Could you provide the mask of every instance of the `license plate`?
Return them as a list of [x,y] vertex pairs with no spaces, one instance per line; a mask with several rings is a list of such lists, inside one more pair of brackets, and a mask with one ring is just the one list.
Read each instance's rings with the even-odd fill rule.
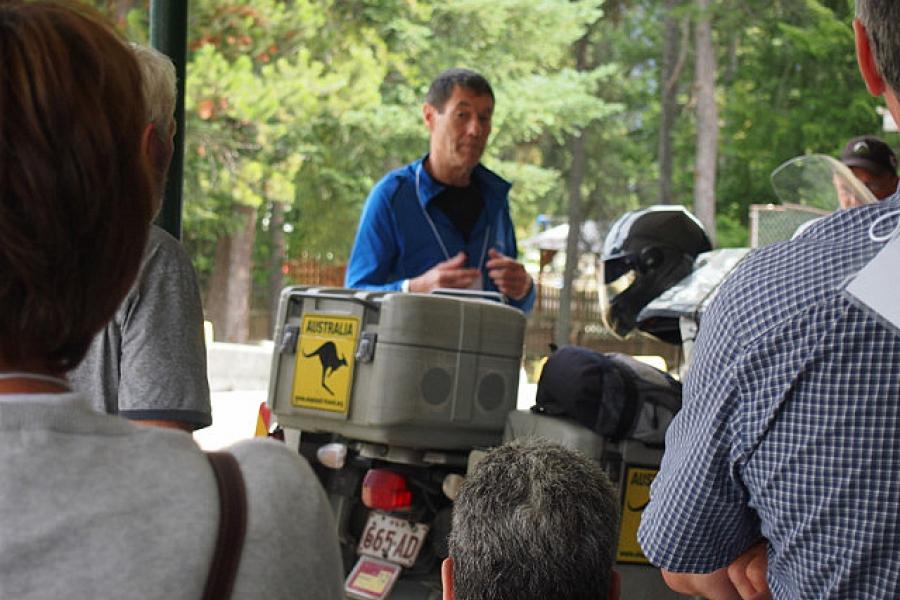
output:
[[359,600],[385,600],[389,595],[401,571],[401,567],[395,563],[385,562],[366,556],[361,556],[345,582],[345,593],[351,598]]
[[373,511],[369,516],[358,547],[358,553],[363,554],[390,561],[410,568],[414,563],[422,547],[428,531],[428,526],[421,523],[411,524],[404,520]]

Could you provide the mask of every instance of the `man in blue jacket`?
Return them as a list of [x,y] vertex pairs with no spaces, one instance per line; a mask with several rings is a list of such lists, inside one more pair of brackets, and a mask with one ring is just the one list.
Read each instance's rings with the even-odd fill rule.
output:
[[480,74],[464,69],[449,69],[440,74],[431,84],[423,109],[423,119],[430,132],[430,152],[422,158],[389,173],[373,188],[364,207],[346,275],[346,285],[351,288],[394,290],[426,293],[438,288],[474,289],[500,292],[515,306],[527,312],[533,305],[535,294],[533,281],[517,258],[516,237],[509,213],[508,194],[510,184],[479,163],[491,131],[494,96],[490,84]]

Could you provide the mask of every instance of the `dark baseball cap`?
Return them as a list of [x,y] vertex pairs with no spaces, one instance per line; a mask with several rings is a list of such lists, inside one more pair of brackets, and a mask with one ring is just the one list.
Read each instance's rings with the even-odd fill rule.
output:
[[841,162],[848,166],[855,167],[860,167],[878,175],[888,172],[896,175],[898,163],[898,159],[889,145],[879,138],[872,136],[858,136],[848,141],[843,150],[840,157]]

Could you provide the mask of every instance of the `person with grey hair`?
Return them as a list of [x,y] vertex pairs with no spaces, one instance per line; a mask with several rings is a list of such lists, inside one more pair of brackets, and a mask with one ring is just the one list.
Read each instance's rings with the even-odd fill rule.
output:
[[[793,599],[900,598],[900,442],[900,321],[892,311],[896,306],[895,280],[900,252],[900,193],[878,202],[840,211],[822,219],[794,240],[769,246],[749,256],[719,289],[697,336],[692,364],[684,385],[683,407],[667,430],[665,454],[638,531],[642,550],[674,590],[713,599],[760,598]],[[884,97],[893,117],[900,122],[900,3],[895,0],[857,0],[854,24],[859,69],[871,94]]]
[[564,598],[568,600],[616,600],[619,595],[619,576],[613,569],[619,514],[616,490],[598,465],[583,455],[553,442],[534,438],[517,440],[491,450],[468,475],[454,504],[448,556],[442,566],[443,600],[545,600],[549,598]]
[[534,305],[535,291],[532,279],[517,258],[518,250],[508,202],[509,184],[480,163],[490,134],[495,101],[492,87],[482,75],[469,69],[453,68],[440,73],[431,84],[422,109],[423,120],[430,134],[429,152],[419,159],[386,175],[371,191],[363,209],[345,277],[346,287],[426,293],[439,288],[466,288],[500,293],[514,306],[526,312]]
[[[108,325],[97,335],[84,359],[68,376],[72,385],[92,399],[97,410],[126,417],[140,424],[162,426],[190,431],[210,425],[212,421],[206,364],[202,304],[194,270],[189,257],[179,242],[158,226],[152,225],[138,278]],[[152,169],[155,213],[160,209],[167,171],[173,154],[175,129],[176,73],[170,58],[152,48],[132,43],[131,47],[140,68],[147,123],[142,135],[141,147]]]
[[142,93],[144,97],[147,115],[147,122],[142,141],[154,170],[154,183],[159,186],[155,198],[161,203],[167,173],[174,149],[173,141],[176,130],[176,123],[174,117],[177,95],[175,66],[168,57],[154,48],[132,42],[131,48],[134,53],[141,71],[142,79]]

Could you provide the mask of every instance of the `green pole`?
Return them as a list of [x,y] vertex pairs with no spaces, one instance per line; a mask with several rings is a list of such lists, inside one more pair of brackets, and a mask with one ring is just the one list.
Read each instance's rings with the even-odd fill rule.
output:
[[184,103],[186,66],[188,0],[150,0],[150,42],[153,47],[171,58],[176,68],[178,93],[176,102],[175,117],[177,129],[174,141],[174,152],[168,175],[163,204],[157,220],[158,224],[177,239],[181,239],[182,219],[184,163]]

